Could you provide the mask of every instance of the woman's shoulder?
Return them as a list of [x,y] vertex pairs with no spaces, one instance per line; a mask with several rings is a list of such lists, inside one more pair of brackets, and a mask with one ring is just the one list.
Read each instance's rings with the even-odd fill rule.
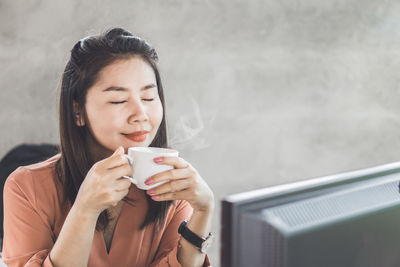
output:
[[56,163],[60,158],[60,154],[58,154],[44,161],[37,163],[25,166],[20,166],[13,172],[9,176],[6,181],[5,186],[5,190],[8,190],[10,188],[16,187],[27,197],[32,199],[32,200],[42,196],[49,196],[53,191],[56,195],[60,187],[60,183],[56,175]]
[[41,171],[55,168],[56,163],[57,163],[61,156],[61,154],[59,153],[55,155],[44,161],[43,161],[29,165],[20,167],[21,168],[27,169],[33,171]]
[[44,161],[29,165],[23,166],[18,167],[16,170],[11,173],[7,179],[20,184],[28,183],[31,178],[40,179],[41,181],[50,179],[54,178],[55,174],[56,163],[60,158],[61,154],[58,154]]
[[46,225],[50,225],[55,232],[59,231],[66,216],[63,195],[63,189],[56,174],[56,164],[60,156],[59,154],[47,160],[34,164],[20,167],[10,174],[5,183],[3,194],[4,204],[8,209],[8,213],[20,213],[24,216],[29,216],[29,214],[37,214]]

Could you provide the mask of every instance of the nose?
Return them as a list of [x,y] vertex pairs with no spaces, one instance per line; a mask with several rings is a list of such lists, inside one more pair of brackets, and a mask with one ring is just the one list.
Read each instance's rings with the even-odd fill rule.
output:
[[140,100],[139,101],[135,101],[132,105],[131,110],[132,111],[128,119],[129,124],[134,123],[138,123],[146,121],[148,121],[147,108],[142,104]]

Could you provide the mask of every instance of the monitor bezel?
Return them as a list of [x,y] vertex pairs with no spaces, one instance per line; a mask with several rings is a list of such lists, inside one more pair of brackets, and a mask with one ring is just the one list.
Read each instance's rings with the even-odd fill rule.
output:
[[394,173],[400,172],[400,162],[395,162],[371,167],[311,179],[268,187],[226,196],[221,202],[221,236],[220,259],[221,267],[238,267],[234,263],[239,261],[235,257],[239,253],[232,253],[237,250],[237,245],[239,241],[237,230],[239,225],[239,218],[241,213],[256,209],[262,206],[273,206],[298,200],[321,194],[324,194],[341,186],[347,186],[352,183],[367,181],[375,178]]

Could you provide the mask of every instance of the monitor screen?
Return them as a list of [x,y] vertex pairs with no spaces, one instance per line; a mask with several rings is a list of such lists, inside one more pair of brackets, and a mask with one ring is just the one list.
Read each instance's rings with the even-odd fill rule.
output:
[[332,267],[377,267],[389,267],[400,266],[400,195],[399,191],[400,171],[400,162],[318,178],[231,195],[222,200],[221,251],[221,267],[228,267]]

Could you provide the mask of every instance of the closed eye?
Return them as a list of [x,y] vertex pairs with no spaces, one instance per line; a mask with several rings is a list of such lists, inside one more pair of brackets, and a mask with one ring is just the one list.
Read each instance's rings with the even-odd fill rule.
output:
[[[112,104],[122,104],[128,101],[125,100],[123,101],[117,101],[109,102]],[[152,101],[155,99],[153,98],[149,99],[141,99],[144,101]]]

